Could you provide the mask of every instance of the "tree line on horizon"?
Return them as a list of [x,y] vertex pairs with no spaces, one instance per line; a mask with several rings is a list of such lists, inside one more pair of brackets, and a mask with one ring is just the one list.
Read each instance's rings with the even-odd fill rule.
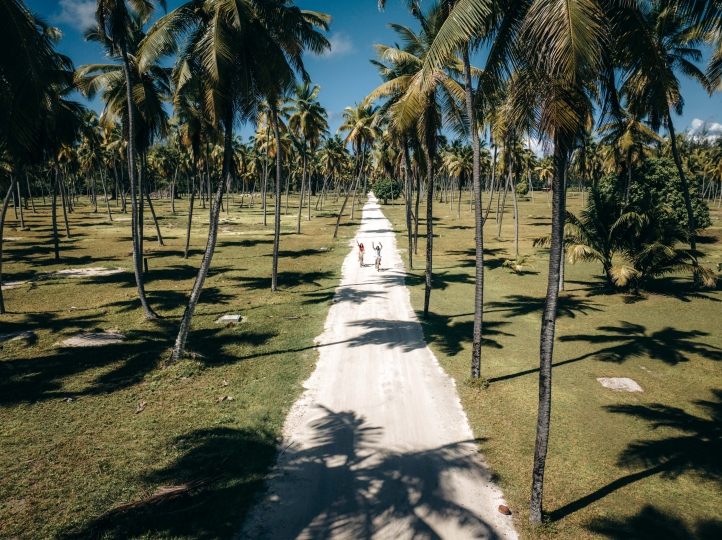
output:
[[[24,228],[23,209],[35,211],[35,197],[49,197],[55,258],[61,260],[60,237],[72,235],[68,219],[80,197],[87,197],[96,212],[131,214],[133,267],[138,296],[146,319],[158,317],[145,295],[142,266],[146,211],[151,214],[158,243],[164,244],[152,200],[168,197],[172,214],[180,196],[189,201],[185,254],[188,258],[191,221],[196,205],[209,212],[208,240],[168,364],[182,358],[193,314],[213,257],[221,212],[260,206],[265,226],[271,212],[274,231],[271,290],[277,289],[281,215],[289,212],[289,192],[298,194],[296,233],[300,234],[304,209],[322,209],[329,196],[339,203],[334,238],[350,201],[350,217],[375,182],[394,199],[404,198],[409,266],[413,268],[421,220],[426,232],[424,317],[429,314],[433,273],[433,202],[455,205],[460,217],[464,195],[475,220],[475,300],[471,360],[471,379],[481,379],[484,300],[484,225],[496,200],[496,237],[500,237],[505,205],[514,204],[515,253],[518,257],[518,196],[546,196],[552,212],[551,234],[536,241],[550,247],[549,274],[540,340],[540,395],[530,520],[541,523],[543,483],[551,407],[551,370],[558,294],[563,283],[564,261],[598,260],[609,286],[638,289],[657,276],[684,269],[699,286],[714,286],[716,274],[698,264],[697,235],[710,224],[708,203],[722,205],[722,142],[717,138],[676,133],[673,118],[683,110],[679,76],[692,78],[711,94],[719,89],[722,75],[722,3],[718,0],[572,0],[450,0],[405,2],[418,23],[418,30],[392,23],[400,43],[376,46],[375,64],[382,83],[361,102],[345,109],[339,134],[331,135],[318,91],[303,67],[303,54],[328,50],[329,15],[300,9],[292,0],[192,0],[152,22],[161,0],[97,0],[96,24],[85,32],[86,40],[101,45],[107,62],[77,67],[55,49],[61,33],[30,12],[21,0],[8,0],[0,5],[0,37],[7,53],[0,61],[0,182],[7,188],[0,216],[0,281],[2,277],[2,230],[11,203]],[[580,190],[584,207],[578,216],[565,209],[568,189]],[[75,92],[103,100],[100,115],[75,101]],[[699,66],[705,42],[714,48],[707,68]],[[256,131],[246,142],[235,132],[248,122]],[[542,142],[548,155],[539,158],[531,148],[531,140]],[[484,49],[484,66],[471,66],[472,54]],[[0,290],[0,314],[6,312]]]

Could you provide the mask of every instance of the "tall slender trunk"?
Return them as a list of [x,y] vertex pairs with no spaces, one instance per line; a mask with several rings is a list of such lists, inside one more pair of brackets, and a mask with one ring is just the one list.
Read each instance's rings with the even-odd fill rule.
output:
[[191,193],[190,198],[188,219],[187,226],[187,230],[184,255],[184,259],[188,259],[189,251],[189,246],[191,234],[193,212],[195,197],[195,172],[191,178]]
[[94,213],[97,213],[98,211],[97,199],[95,186],[96,182],[95,176],[91,174],[92,178],[91,189],[94,206]]
[[464,79],[467,115],[469,119],[473,151],[473,167],[472,172],[473,194],[475,209],[475,276],[474,319],[472,339],[471,378],[477,378],[481,377],[482,335],[484,296],[484,220],[482,214],[480,164],[480,147],[479,136],[474,113],[474,101],[468,45],[462,48],[462,56],[464,71]]
[[410,194],[412,182],[411,171],[410,153],[409,150],[408,139],[405,135],[403,139],[404,163],[406,186],[406,194],[405,198],[406,214],[406,222],[408,241],[408,254],[409,268],[413,270],[413,244],[412,221],[412,209],[411,211],[412,198]]
[[183,357],[186,342],[192,318],[202,291],[203,285],[209,271],[217,240],[218,227],[224,188],[224,184],[230,183],[231,173],[231,163],[233,122],[231,117],[225,120],[224,155],[222,173],[211,209],[211,217],[209,225],[208,238],[203,258],[187,305],[182,318],[178,334],[170,357],[167,365],[178,360]]
[[17,176],[13,175],[11,179],[11,183],[4,199],[2,208],[0,211],[0,315],[6,313],[2,291],[2,264],[4,224],[8,206],[11,197],[17,181]]
[[[264,168],[264,176],[261,190],[262,192],[262,199],[263,223],[263,227],[267,226],[266,192],[268,181],[268,165],[270,141],[270,131],[271,127],[270,122],[267,126],[265,155]],[[278,144],[279,139],[277,138],[276,142],[277,142],[276,151],[277,157],[280,153],[280,147]],[[274,135],[277,128],[274,124]]]
[[306,174],[306,163],[305,144],[304,140],[304,152],[302,158],[302,169],[301,186],[300,191],[298,212],[297,221],[297,229],[296,234],[300,234],[301,230],[301,218],[305,192]]
[[[428,317],[430,298],[432,288],[433,256],[433,187],[434,181],[433,170],[433,166],[435,154],[436,135],[432,128],[427,128],[425,146],[427,162],[427,188],[426,229],[427,233],[425,283],[424,307],[423,314],[424,318]],[[436,103],[435,97],[432,96],[428,97],[430,103]],[[427,118],[431,118],[432,112],[427,112]]]
[[36,213],[36,209],[34,203],[34,199],[32,193],[31,186],[28,173],[26,171],[26,179],[28,195],[31,204],[32,212],[34,215]]
[[111,212],[110,208],[109,199],[107,193],[107,187],[106,178],[101,165],[99,161],[98,162],[102,184],[108,217],[108,221],[113,221]]
[[58,177],[58,183],[61,194],[61,200],[66,234],[66,238],[70,239],[70,234],[69,223],[67,213],[67,206],[69,202],[68,199],[68,195],[65,189],[64,183]]
[[[352,185],[346,192],[345,198],[341,208],[338,215],[334,232],[333,238],[337,238],[338,230],[340,225],[340,221],[346,206],[353,187]],[[360,182],[361,178],[361,169],[359,175],[355,183],[357,187]],[[363,166],[363,161],[365,156],[362,155],[362,168]],[[354,191],[354,198],[355,196],[355,188]]]
[[554,338],[557,312],[558,288],[563,240],[563,233],[565,213],[565,193],[563,187],[568,149],[560,134],[554,136],[554,167],[553,186],[552,231],[547,289],[541,329],[540,344],[539,400],[530,507],[530,522],[541,523],[542,519],[543,484],[549,436],[551,411],[552,369]]
[[174,204],[175,202],[176,186],[178,171],[178,165],[176,165],[174,176],[173,180],[171,184],[170,195],[170,209],[172,214],[175,214],[175,208]]
[[276,144],[276,194],[274,208],[274,238],[272,268],[272,278],[271,291],[276,292],[278,285],[278,264],[280,237],[281,207],[281,188],[282,162],[280,133],[278,121],[278,112],[274,106],[271,110],[272,114],[273,127]]
[[417,255],[418,241],[419,219],[419,210],[421,194],[421,179],[420,175],[417,170],[416,179],[416,194],[415,203],[414,220],[415,220],[414,227],[414,255]]
[[60,260],[59,249],[59,236],[57,220],[57,197],[58,185],[60,181],[60,175],[56,159],[55,168],[55,179],[51,186],[52,193],[51,202],[51,218],[53,234],[54,252],[54,256],[55,260]]
[[157,315],[150,306],[147,299],[144,285],[142,265],[142,245],[139,241],[139,234],[142,229],[139,227],[136,185],[135,142],[135,110],[132,98],[132,83],[127,52],[125,43],[121,43],[121,50],[126,85],[126,90],[128,110],[128,143],[127,148],[131,198],[133,254],[133,266],[139,297],[146,319],[156,319]]
[[516,176],[512,175],[512,184],[511,188],[512,190],[514,210],[515,232],[515,256],[519,257],[519,224],[518,203],[518,199],[516,187]]
[[24,220],[23,207],[23,203],[21,193],[20,184],[16,179],[11,182],[17,187],[17,195],[19,208],[19,212],[21,225],[21,230],[25,230],[26,228]]
[[[688,230],[691,250],[696,252],[695,220],[690,198],[689,186],[684,173],[677,146],[675,132],[671,116],[667,110],[666,120],[671,142],[672,151],[675,163],[676,164],[683,188],[683,192],[688,219]],[[693,261],[696,267],[696,256]]]
[[158,246],[165,246],[163,239],[153,205],[146,187],[145,193],[148,204],[154,223],[157,235]]

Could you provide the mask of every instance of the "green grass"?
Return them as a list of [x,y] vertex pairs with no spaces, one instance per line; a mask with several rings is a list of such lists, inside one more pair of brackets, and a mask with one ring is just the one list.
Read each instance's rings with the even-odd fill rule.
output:
[[[501,241],[497,241],[495,216],[493,210],[485,229],[487,263],[482,374],[490,386],[456,385],[481,449],[503,489],[523,538],[706,539],[722,537],[722,292],[694,289],[688,277],[674,276],[658,281],[655,291],[633,296],[607,291],[599,276],[601,268],[594,264],[566,265],[566,292],[561,294],[554,355],[552,420],[544,499],[548,524],[535,530],[527,526],[538,396],[539,337],[548,266],[548,250],[533,249],[531,239],[550,233],[550,211],[544,194],[537,194],[536,203],[520,202],[520,251],[535,268],[520,276],[501,265],[514,257],[512,205],[508,204]],[[425,335],[444,369],[461,384],[468,379],[473,321],[474,229],[465,193],[460,220],[447,204],[435,204],[434,277],[430,317],[423,322]],[[698,247],[705,253],[701,263],[714,268],[722,261],[722,227],[719,210],[712,211],[713,224]],[[423,306],[425,241],[420,237],[415,267],[407,276],[413,307],[420,313]],[[622,393],[603,388],[596,377],[629,377],[640,383],[644,393]],[[406,247],[403,205],[382,207],[397,228],[399,248]],[[582,205],[578,194],[570,193],[570,209],[576,213]]]
[[[146,221],[145,249],[149,251],[148,297],[161,319],[144,321],[131,269],[128,215],[116,214],[112,225],[82,201],[70,217],[72,238],[61,240],[62,261],[53,261],[48,207],[24,214],[30,231],[20,231],[10,209],[5,235],[22,239],[5,243],[4,281],[32,279],[32,283],[3,292],[9,314],[0,317],[0,333],[32,329],[37,336],[31,340],[0,343],[0,538],[228,538],[235,534],[272,461],[286,413],[299,394],[317,359],[312,340],[320,334],[340,275],[341,264],[356,225],[344,219],[338,240],[332,240],[335,206],[330,204],[309,222],[303,217],[301,236],[295,235],[295,211],[283,218],[278,293],[270,293],[272,218],[264,229],[259,207],[223,214],[218,245],[188,339],[188,357],[165,371],[158,368],[168,355],[205,246],[209,211],[196,206],[190,259],[183,259],[187,201],[176,202],[177,216],[171,216],[168,201],[155,201],[167,247],[158,247],[152,222]],[[90,349],[62,348],[57,343],[77,333],[116,329],[129,338],[122,344]],[[120,274],[93,278],[64,278],[40,275],[62,269],[99,266],[129,270]],[[148,500],[159,488],[199,481],[198,488],[173,499]],[[231,328],[213,323],[220,315],[240,312],[247,320]],[[105,512],[127,502],[141,502],[129,511],[98,520]],[[135,414],[138,403],[147,401],[144,412]],[[229,395],[235,399],[218,403],[217,398]]]

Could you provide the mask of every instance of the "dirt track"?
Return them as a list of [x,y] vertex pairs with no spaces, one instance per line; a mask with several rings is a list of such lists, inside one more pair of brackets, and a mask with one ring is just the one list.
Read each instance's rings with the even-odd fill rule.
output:
[[[244,538],[287,539],[416,539],[517,538],[511,518],[501,515],[496,508],[504,502],[500,490],[493,484],[474,443],[473,436],[455,390],[454,382],[444,373],[424,341],[421,328],[410,304],[409,294],[404,285],[404,269],[390,225],[372,197],[363,210],[363,220],[357,239],[367,246],[366,266],[360,269],[355,248],[344,261],[342,280],[322,334],[318,339],[320,355],[316,370],[305,384],[307,390],[291,410],[286,422],[279,460],[270,477],[264,499],[250,512],[240,536]],[[383,242],[382,272],[374,271],[370,242]]]

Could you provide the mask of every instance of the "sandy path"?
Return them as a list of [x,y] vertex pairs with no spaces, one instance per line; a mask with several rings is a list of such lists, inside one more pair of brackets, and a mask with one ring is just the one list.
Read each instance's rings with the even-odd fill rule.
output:
[[[372,197],[363,209],[363,220],[357,239],[367,246],[367,267],[359,268],[355,249],[343,262],[343,277],[327,319],[324,333],[318,338],[320,355],[316,370],[305,384],[307,390],[293,407],[286,421],[283,450],[271,475],[264,500],[251,511],[240,536],[245,538],[288,539],[416,539],[517,538],[510,519],[496,511],[503,500],[500,490],[492,484],[476,447],[452,380],[446,376],[425,343],[404,284],[404,270],[391,227]],[[370,255],[371,240],[384,243],[382,273],[375,272]]]

